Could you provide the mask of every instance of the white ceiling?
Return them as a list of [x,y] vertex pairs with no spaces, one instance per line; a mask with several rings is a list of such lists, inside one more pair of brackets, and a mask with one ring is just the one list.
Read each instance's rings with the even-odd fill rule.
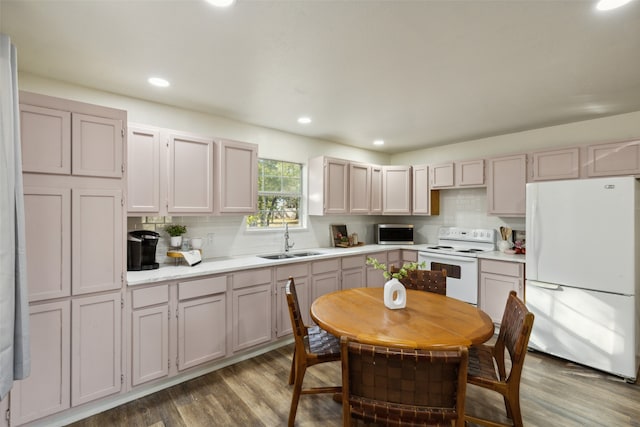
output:
[[[149,1],[66,1],[0,0],[0,26],[18,48],[19,70],[80,85],[218,115],[276,129],[371,149],[374,138],[387,141],[382,151],[397,152],[640,110],[640,0],[635,0],[621,9],[604,13],[595,10],[595,0],[352,1],[239,1],[230,9],[215,9],[201,0]],[[153,75],[165,77],[173,83],[169,89],[150,88],[145,79]],[[304,126],[295,122],[299,115],[310,115],[314,122]]]

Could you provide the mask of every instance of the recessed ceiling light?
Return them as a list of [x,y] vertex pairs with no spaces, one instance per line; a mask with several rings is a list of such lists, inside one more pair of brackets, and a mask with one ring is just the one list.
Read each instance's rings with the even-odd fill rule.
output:
[[385,144],[384,140],[379,139],[374,141],[373,140],[373,144],[377,146],[381,146]]
[[159,87],[166,87],[170,86],[170,83],[165,79],[157,77],[152,77],[148,79],[148,82],[152,85]]
[[632,0],[601,0],[597,3],[596,7],[598,10],[603,11],[611,10],[622,6],[630,2]]
[[206,2],[214,6],[219,7],[227,7],[232,5],[235,1],[236,0],[206,0]]
[[297,119],[298,123],[303,124],[308,124],[312,121],[310,117],[302,116],[304,117],[300,117]]

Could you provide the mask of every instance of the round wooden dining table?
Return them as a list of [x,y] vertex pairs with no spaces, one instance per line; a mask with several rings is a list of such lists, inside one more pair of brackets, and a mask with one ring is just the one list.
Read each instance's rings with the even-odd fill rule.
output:
[[401,309],[390,309],[385,306],[383,299],[384,288],[357,288],[333,292],[320,296],[311,305],[311,317],[321,328],[338,337],[345,336],[363,343],[374,345],[425,349],[434,347],[465,346],[484,343],[494,335],[494,326],[490,317],[480,309],[457,299],[429,292],[414,290],[407,290],[406,307]]

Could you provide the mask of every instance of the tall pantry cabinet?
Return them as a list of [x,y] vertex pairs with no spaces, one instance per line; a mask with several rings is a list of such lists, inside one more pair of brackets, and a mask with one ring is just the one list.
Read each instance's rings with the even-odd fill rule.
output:
[[126,218],[124,205],[124,167],[127,115],[124,111],[30,93],[20,92],[20,114],[25,206],[27,273],[30,308],[31,376],[16,383],[10,395],[10,425],[19,425],[121,391],[122,300],[126,253],[123,224]]

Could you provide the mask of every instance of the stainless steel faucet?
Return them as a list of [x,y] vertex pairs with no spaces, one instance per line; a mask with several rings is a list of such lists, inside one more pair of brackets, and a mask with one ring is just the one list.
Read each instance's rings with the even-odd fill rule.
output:
[[285,253],[289,252],[289,249],[293,248],[295,244],[295,242],[290,242],[289,240],[289,236],[288,223],[285,222],[284,244],[284,249]]

